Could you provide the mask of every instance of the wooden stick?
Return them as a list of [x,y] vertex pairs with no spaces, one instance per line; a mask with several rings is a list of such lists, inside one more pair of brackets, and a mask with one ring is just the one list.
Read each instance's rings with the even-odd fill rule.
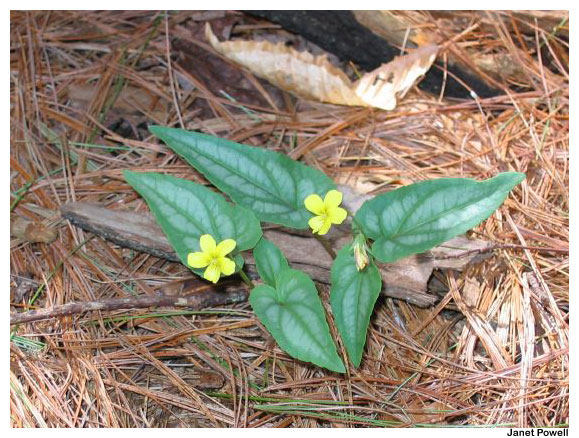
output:
[[12,313],[10,319],[11,325],[43,320],[60,317],[80,314],[93,311],[105,311],[163,307],[184,307],[196,310],[228,304],[244,302],[248,300],[248,292],[246,288],[237,288],[220,292],[211,288],[206,290],[200,291],[188,296],[169,295],[145,296],[109,299],[87,302],[74,302],[45,309],[31,311],[20,313]]

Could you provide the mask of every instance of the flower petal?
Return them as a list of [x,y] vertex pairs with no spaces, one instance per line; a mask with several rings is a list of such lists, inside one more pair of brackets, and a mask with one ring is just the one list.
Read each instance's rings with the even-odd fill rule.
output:
[[200,244],[201,250],[205,253],[209,254],[213,252],[216,248],[216,244],[215,240],[212,236],[208,234],[205,234],[201,236],[200,240]]
[[312,228],[312,232],[315,234],[316,233],[323,227],[325,220],[323,216],[313,216],[308,222],[309,226]]
[[326,207],[326,209],[338,207],[341,203],[343,199],[343,195],[340,191],[336,190],[331,190],[326,193],[324,200],[324,203]]
[[232,275],[235,271],[236,266],[234,261],[226,257],[221,257],[219,260],[221,273],[225,276]]
[[319,229],[318,234],[321,235],[326,235],[329,230],[332,224],[331,220],[328,218],[326,218],[321,228]]
[[230,253],[234,249],[236,245],[236,241],[232,239],[225,239],[217,245],[215,252],[216,257],[222,257]]
[[210,263],[206,270],[205,271],[203,277],[207,280],[212,282],[215,283],[219,280],[220,274],[219,264],[214,262]]
[[315,194],[310,194],[305,198],[304,202],[306,209],[315,214],[320,215],[324,213],[325,209],[324,203],[322,199],[319,195]]
[[333,224],[341,224],[346,219],[347,215],[347,211],[345,209],[338,207],[336,207],[332,209],[329,209],[328,213],[328,217]]
[[210,264],[211,258],[206,254],[202,252],[196,252],[194,253],[189,253],[187,257],[187,263],[189,267],[196,268],[203,268]]

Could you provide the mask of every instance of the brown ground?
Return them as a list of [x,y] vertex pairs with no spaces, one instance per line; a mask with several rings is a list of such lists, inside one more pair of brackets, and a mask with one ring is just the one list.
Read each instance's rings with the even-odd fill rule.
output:
[[[559,32],[568,26],[537,28],[530,17],[511,17],[507,27],[497,14],[486,14],[482,24],[462,34],[449,24],[444,34],[460,48],[505,56],[520,74],[502,77],[495,72],[505,91],[502,96],[479,101],[451,101],[414,91],[392,112],[327,105],[296,99],[216,56],[203,39],[203,25],[209,19],[216,34],[249,38],[260,22],[237,13],[174,13],[169,18],[154,12],[13,12],[11,19],[11,264],[11,313],[72,302],[153,294],[156,287],[189,276],[185,267],[120,247],[75,228],[59,217],[59,206],[74,200],[102,203],[113,209],[147,209],[121,176],[122,169],[159,170],[179,176],[201,177],[147,133],[146,124],[180,125],[254,145],[273,145],[284,152],[311,141],[305,159],[338,180],[374,194],[422,179],[444,176],[487,178],[501,171],[525,171],[528,179],[516,188],[503,207],[475,231],[481,239],[521,246],[495,252],[491,258],[464,273],[439,272],[436,277],[448,287],[438,307],[422,309],[398,300],[380,299],[372,319],[363,366],[344,377],[291,359],[277,347],[255,318],[248,303],[193,312],[169,308],[89,313],[11,327],[11,424],[15,427],[61,426],[307,427],[468,425],[559,426],[568,424],[568,214],[569,204],[568,45]],[[462,12],[460,18],[474,24],[481,18]],[[418,14],[427,26],[434,17]],[[279,33],[273,25],[264,32]]]

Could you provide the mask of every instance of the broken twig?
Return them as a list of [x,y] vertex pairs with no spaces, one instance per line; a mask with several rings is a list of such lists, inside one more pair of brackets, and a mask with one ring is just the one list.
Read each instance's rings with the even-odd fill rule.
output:
[[45,309],[11,314],[10,321],[11,325],[80,314],[92,311],[105,311],[163,307],[184,307],[196,310],[228,304],[244,302],[249,298],[247,289],[240,287],[231,290],[219,291],[212,288],[196,292],[189,296],[171,295],[144,296],[110,299],[86,302],[74,302]]

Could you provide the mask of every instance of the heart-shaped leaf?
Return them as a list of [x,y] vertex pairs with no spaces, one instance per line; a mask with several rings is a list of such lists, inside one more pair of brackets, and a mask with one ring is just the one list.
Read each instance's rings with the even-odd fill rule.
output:
[[482,182],[463,178],[447,178],[425,181],[409,185],[378,196],[364,203],[355,216],[355,220],[366,236],[376,241],[372,247],[372,253],[380,262],[393,262],[408,255],[423,252],[469,230],[490,216],[503,202],[512,188],[521,182],[526,176],[521,173],[510,172],[502,174]]
[[263,281],[273,287],[276,287],[276,278],[282,271],[289,268],[289,265],[287,260],[279,248],[270,241],[262,237],[254,249],[253,253],[255,260],[258,273]]
[[374,263],[371,259],[363,271],[358,271],[351,245],[347,245],[339,251],[331,269],[331,293],[330,300],[334,319],[351,361],[357,368],[360,364],[366,340],[367,330],[375,303],[380,293],[382,282],[380,274]]
[[[183,264],[187,265],[187,254],[200,251],[200,237],[204,234],[211,234],[217,242],[230,238],[236,240],[236,247],[232,256],[239,269],[243,260],[237,253],[254,247],[261,237],[262,233],[259,221],[252,212],[240,206],[228,203],[223,196],[197,183],[157,173],[135,173],[125,170],[124,175],[128,183],[144,198]],[[197,275],[202,275],[203,270],[192,269]]]
[[212,183],[237,203],[251,209],[260,220],[300,229],[308,229],[308,221],[312,215],[305,209],[304,200],[309,194],[316,193],[323,197],[330,190],[335,188],[333,181],[320,171],[297,162],[282,154],[269,150],[247,146],[209,135],[173,128],[150,126],[150,131],[165,142],[168,146],[204,175]]
[[330,334],[323,307],[313,282],[306,274],[289,268],[282,271],[277,277],[276,288],[266,285],[260,285],[252,290],[249,300],[255,313],[275,339],[281,348],[295,358],[341,373],[345,372],[344,365],[336,351],[336,347]]

